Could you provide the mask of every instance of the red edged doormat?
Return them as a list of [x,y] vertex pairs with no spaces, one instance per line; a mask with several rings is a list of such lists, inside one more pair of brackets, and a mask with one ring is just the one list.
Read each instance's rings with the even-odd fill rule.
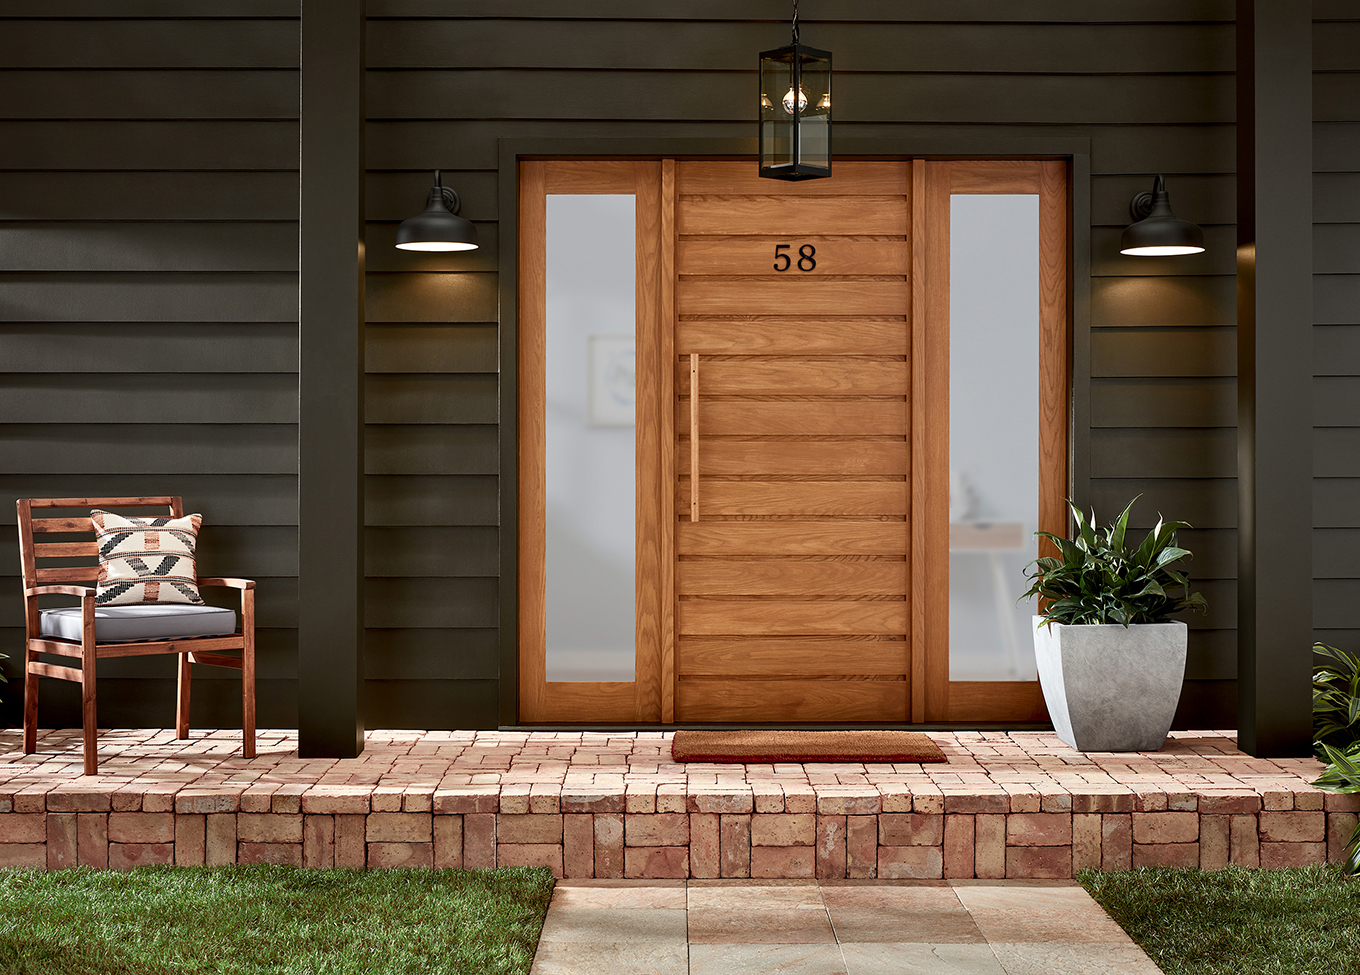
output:
[[676,762],[755,763],[814,763],[818,762],[893,763],[945,763],[948,759],[925,733],[887,730],[845,731],[792,731],[776,730],[700,731],[680,730],[675,733],[672,745],[672,755]]

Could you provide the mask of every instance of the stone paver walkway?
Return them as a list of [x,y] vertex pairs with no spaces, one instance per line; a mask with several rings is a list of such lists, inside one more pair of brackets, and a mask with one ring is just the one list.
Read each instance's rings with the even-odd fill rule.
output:
[[878,882],[566,880],[557,886],[530,975],[854,975],[1157,975],[1161,971],[1081,887],[1064,882],[964,881]]

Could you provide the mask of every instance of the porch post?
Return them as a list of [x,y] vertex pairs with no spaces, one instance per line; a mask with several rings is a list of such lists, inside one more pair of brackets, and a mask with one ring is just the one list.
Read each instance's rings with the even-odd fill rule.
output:
[[1311,745],[1312,523],[1312,5],[1294,0],[1237,0],[1237,270],[1239,549],[1238,582],[1238,726],[1240,747],[1257,756],[1307,755]]
[[364,734],[359,709],[362,675],[364,563],[363,559],[364,201],[364,46],[365,0],[302,0],[301,45],[299,368],[299,570],[298,659],[299,751],[302,757],[355,757],[363,750]]

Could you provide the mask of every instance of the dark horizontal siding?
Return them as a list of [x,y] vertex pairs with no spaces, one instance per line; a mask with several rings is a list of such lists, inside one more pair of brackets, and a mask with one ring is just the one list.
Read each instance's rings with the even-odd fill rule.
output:
[[[257,579],[259,721],[265,727],[296,725],[297,519],[297,290],[298,28],[296,3],[218,3],[212,21],[181,17],[183,4],[58,3],[6,4],[0,27],[0,77],[8,96],[0,108],[0,458],[2,575],[10,593],[18,590],[13,498],[176,494],[205,518],[198,551],[199,573]],[[173,718],[173,660],[142,658],[100,666],[100,723],[167,727]],[[194,697],[194,724],[230,726],[240,721],[239,691],[233,681],[203,670]],[[40,725],[79,725],[79,695],[51,680],[44,684]],[[0,602],[0,625],[11,647],[22,638],[22,604],[17,598]],[[238,593],[208,589],[209,603],[237,607]],[[4,693],[5,720],[16,721],[21,694]]]
[[[980,71],[1059,75],[1063,74],[1232,73],[1232,23],[1134,24],[991,23],[983,29],[962,15],[953,23],[916,23],[908,30],[885,30],[880,22],[851,22],[861,4],[834,11],[846,21],[816,24],[817,44],[834,52],[837,79],[859,73],[893,74],[907,68],[914,73],[969,74]],[[601,31],[599,23],[578,18],[577,5],[571,5],[570,18],[523,20],[508,32],[503,21],[491,19],[372,19],[369,24],[367,57],[371,69],[499,69],[711,72],[721,76],[752,67],[752,53],[785,42],[784,23],[725,22],[695,17],[691,20],[637,20],[640,4],[627,13],[632,23]],[[826,15],[832,6],[809,7],[814,16]]]
[[[1360,482],[1360,126],[1354,125],[1360,114],[1347,100],[1360,95],[1360,12],[1350,7],[1351,22],[1314,22],[1314,380],[1313,613],[1316,639],[1354,651],[1360,648]],[[1314,18],[1341,15],[1339,3],[1326,13],[1315,3]]]

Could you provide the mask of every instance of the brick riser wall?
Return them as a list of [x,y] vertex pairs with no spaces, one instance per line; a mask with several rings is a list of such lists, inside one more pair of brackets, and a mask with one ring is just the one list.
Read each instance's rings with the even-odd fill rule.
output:
[[285,787],[270,795],[74,792],[14,796],[8,812],[0,812],[0,867],[62,868],[81,864],[118,869],[150,864],[280,863],[316,868],[548,866],[561,878],[1068,878],[1083,868],[1115,870],[1146,866],[1277,868],[1340,860],[1360,810],[1360,797],[1288,792],[1205,796],[1158,793],[1053,796],[937,795],[884,797],[782,796],[777,810],[770,796],[743,794],[609,796],[377,793]]

